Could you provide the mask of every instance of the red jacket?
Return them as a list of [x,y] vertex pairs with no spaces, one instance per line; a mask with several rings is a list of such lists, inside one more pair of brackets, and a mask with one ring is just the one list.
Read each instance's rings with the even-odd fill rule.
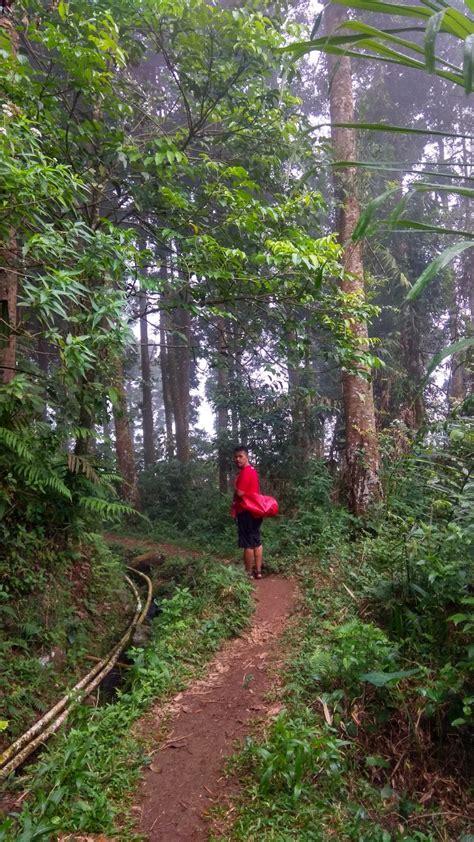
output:
[[[258,473],[254,467],[249,464],[240,470],[235,482],[235,489],[244,492],[245,494],[260,493],[260,489]],[[233,505],[235,516],[245,510],[245,506],[241,503],[241,498],[235,495]]]

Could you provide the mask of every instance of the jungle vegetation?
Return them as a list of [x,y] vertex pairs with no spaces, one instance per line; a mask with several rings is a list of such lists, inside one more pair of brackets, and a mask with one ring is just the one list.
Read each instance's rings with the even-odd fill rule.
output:
[[[308,2],[210,2],[206,0],[5,0],[0,11],[0,602],[3,629],[2,723],[6,744],[50,697],[40,657],[59,646],[73,671],[79,668],[105,601],[111,612],[126,601],[122,566],[100,537],[112,524],[122,531],[186,541],[208,552],[228,551],[234,539],[228,517],[234,445],[248,445],[266,490],[280,498],[282,516],[268,536],[269,564],[293,572],[304,558],[302,588],[307,602],[295,698],[308,707],[317,695],[334,708],[330,726],[351,741],[347,722],[358,698],[381,740],[359,739],[371,785],[379,784],[385,763],[407,774],[381,796],[397,804],[398,826],[377,817],[361,831],[346,821],[339,830],[340,839],[459,839],[466,827],[449,816],[458,797],[465,807],[474,710],[472,569],[474,529],[472,350],[474,344],[473,165],[474,8],[471,0],[414,0],[408,6],[369,0],[338,0],[321,7]],[[355,613],[345,624],[331,624],[332,655],[317,637],[317,619],[332,590],[313,591],[321,572],[347,584]],[[309,785],[310,767],[302,755],[299,775],[267,775],[268,790],[294,807]],[[285,741],[310,741],[311,721],[291,720],[279,724],[277,755]],[[81,830],[110,832],[114,818],[106,812]],[[416,829],[412,818],[427,802],[434,819]],[[48,812],[23,820],[24,837]],[[396,754],[396,727],[402,744],[416,743],[416,749]],[[241,817],[241,838],[249,838],[252,817]],[[448,780],[444,822],[441,789],[434,780]],[[102,617],[104,642],[117,629]],[[251,765],[267,762],[256,749]]]

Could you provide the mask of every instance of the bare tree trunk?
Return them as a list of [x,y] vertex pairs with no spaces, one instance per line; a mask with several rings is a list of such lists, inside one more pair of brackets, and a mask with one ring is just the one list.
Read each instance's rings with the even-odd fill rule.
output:
[[229,364],[228,376],[229,378],[229,391],[232,439],[236,447],[239,443],[240,439],[239,408],[238,394],[239,384],[239,367],[240,363],[238,353],[239,343],[235,325],[231,321],[228,331],[228,337],[230,345]]
[[[456,404],[463,401],[466,396],[466,375],[463,356],[458,354],[452,356],[450,364],[450,373],[447,390],[449,404]],[[455,277],[452,277],[449,292],[449,325],[450,339],[451,343],[455,343],[461,338],[460,321],[459,317],[460,311],[460,303],[458,300]]]
[[177,459],[183,464],[188,464],[190,456],[189,434],[190,388],[191,361],[190,352],[190,314],[184,307],[177,307],[173,313],[171,340],[168,344],[168,354],[167,352],[170,390],[172,401],[175,424],[176,451]]
[[[372,386],[369,380],[370,372],[361,365],[357,374],[342,372],[342,382],[346,429],[346,469],[351,510],[358,515],[363,514],[371,503],[380,498],[381,490],[379,478],[379,457]],[[365,296],[364,283],[364,270],[360,243],[351,243],[351,238],[360,214],[360,209],[357,197],[355,169],[336,170],[335,178],[336,196],[339,205],[338,220],[338,233],[341,244],[345,247],[344,260],[345,275],[342,281],[342,290],[361,299]],[[354,122],[351,64],[349,58],[329,55],[328,60],[330,79],[330,111],[332,124]],[[336,160],[352,161],[356,159],[355,131],[351,129],[332,127],[331,134]],[[344,11],[341,7],[330,5],[326,8],[328,30],[331,34],[344,19]],[[368,330],[366,322],[354,322],[351,330],[360,348],[368,349]]]
[[298,462],[304,464],[311,455],[313,447],[312,424],[312,399],[308,391],[309,384],[313,378],[309,355],[306,351],[304,362],[304,367],[300,367],[300,359],[298,354],[295,350],[296,336],[292,331],[287,336],[287,357],[288,391],[290,400],[292,424],[291,438],[294,449],[294,455]]
[[153,414],[151,372],[148,338],[147,307],[147,299],[146,294],[142,289],[139,294],[140,322],[141,373],[142,375],[142,411],[143,433],[144,462],[145,468],[153,467],[155,461],[154,428]]
[[421,388],[424,374],[420,343],[421,332],[416,304],[408,306],[402,315],[401,332],[401,338],[404,355],[404,363],[408,381],[408,399],[404,408],[402,406],[402,419],[407,427],[417,430],[423,425],[425,418],[425,407]]
[[167,342],[168,334],[168,317],[166,312],[163,308],[160,313],[160,363],[165,420],[166,436],[166,455],[169,460],[174,459],[173,412],[171,390],[171,379],[170,374]]
[[225,494],[228,490],[228,459],[227,444],[229,415],[228,406],[228,394],[229,378],[228,363],[229,353],[226,328],[224,318],[219,318],[217,325],[218,336],[217,341],[217,368],[218,390],[217,418],[218,464],[219,490]]
[[140,500],[136,470],[133,443],[129,419],[124,379],[123,366],[121,362],[117,362],[115,378],[113,384],[118,396],[113,406],[113,412],[115,428],[117,465],[123,479],[122,490],[123,498],[136,509],[140,510]]
[[[474,335],[474,259],[472,251],[468,250],[463,255],[459,279],[453,277],[450,292],[449,319],[450,339],[452,343],[460,340],[467,331],[467,335]],[[461,403],[468,395],[472,394],[474,382],[472,351],[457,353],[451,357],[450,374],[448,385],[448,399],[451,404]],[[470,230],[472,223],[472,207],[469,200],[465,198],[464,207],[464,226],[466,230]],[[462,318],[463,309],[467,316],[466,320]],[[447,205],[446,198],[443,194],[443,202]]]

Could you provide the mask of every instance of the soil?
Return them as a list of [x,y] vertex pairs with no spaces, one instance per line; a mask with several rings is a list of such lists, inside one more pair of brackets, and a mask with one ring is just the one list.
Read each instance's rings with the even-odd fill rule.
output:
[[[151,764],[144,773],[141,796],[136,809],[139,829],[150,842],[195,842],[209,839],[212,806],[229,803],[229,797],[237,793],[238,782],[225,774],[226,761],[258,724],[281,711],[281,705],[275,702],[275,691],[278,686],[276,667],[281,656],[281,637],[295,604],[296,590],[291,580],[270,576],[255,582],[256,609],[250,630],[244,635],[225,644],[211,663],[207,677],[176,696],[169,705],[151,711],[140,725],[149,740],[151,735],[156,734],[157,747],[150,746]],[[166,724],[167,732],[163,743],[163,730]]]

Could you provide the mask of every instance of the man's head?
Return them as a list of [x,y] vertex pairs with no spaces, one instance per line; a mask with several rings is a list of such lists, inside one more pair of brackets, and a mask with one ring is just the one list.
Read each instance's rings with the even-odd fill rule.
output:
[[243,446],[238,446],[234,448],[234,462],[236,466],[241,469],[245,467],[249,464],[248,449]]

